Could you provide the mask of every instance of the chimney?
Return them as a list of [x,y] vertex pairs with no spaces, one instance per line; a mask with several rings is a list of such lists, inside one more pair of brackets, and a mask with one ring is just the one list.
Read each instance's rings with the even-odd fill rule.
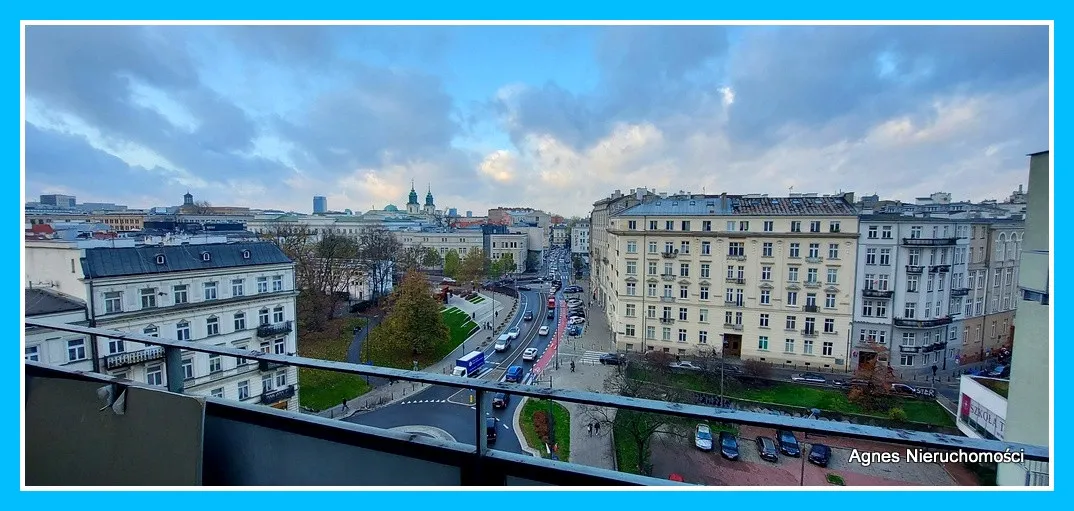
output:
[[636,189],[636,199],[640,201],[644,199],[646,195],[647,189],[643,187]]
[[728,207],[728,203],[726,191],[720,194],[720,207],[721,211],[726,211]]

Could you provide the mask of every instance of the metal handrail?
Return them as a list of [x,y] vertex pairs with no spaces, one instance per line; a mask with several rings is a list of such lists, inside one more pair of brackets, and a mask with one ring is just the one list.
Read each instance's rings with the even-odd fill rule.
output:
[[[194,341],[178,341],[136,333],[45,321],[27,318],[25,325],[93,336],[117,339],[165,347],[169,377],[173,370],[168,359],[179,360],[183,350],[271,362],[300,367],[474,390],[478,403],[484,393],[506,392],[513,395],[653,413],[751,426],[792,430],[801,432],[894,443],[932,449],[995,452],[1009,449],[1013,452],[1023,452],[1026,460],[1049,461],[1049,447],[923,432],[903,430],[744,411],[564,389],[557,389],[423,372],[265,353],[259,351],[207,345]],[[483,423],[478,420],[478,445],[484,447]]]

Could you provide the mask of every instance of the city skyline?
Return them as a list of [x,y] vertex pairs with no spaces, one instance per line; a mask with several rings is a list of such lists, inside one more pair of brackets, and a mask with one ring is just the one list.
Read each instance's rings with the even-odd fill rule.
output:
[[481,211],[508,203],[585,217],[593,202],[614,191],[643,186],[669,192],[722,193],[853,192],[905,200],[944,190],[963,200],[1002,199],[1027,181],[1025,154],[1048,148],[1049,64],[1047,26],[867,27],[170,27],[28,27],[26,38],[26,194],[68,193],[88,202],[118,202],[138,207],[171,204],[186,190],[216,205],[308,211],[313,195],[325,195],[332,210],[361,210],[404,202],[411,183],[432,183],[438,208]]

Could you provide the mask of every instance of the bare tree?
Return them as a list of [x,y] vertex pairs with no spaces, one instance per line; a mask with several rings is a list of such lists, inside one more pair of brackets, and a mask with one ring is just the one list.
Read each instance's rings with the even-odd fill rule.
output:
[[851,389],[848,394],[848,399],[867,410],[883,410],[889,402],[892,385],[895,380],[891,367],[887,364],[881,362],[881,358],[887,359],[888,349],[876,343],[869,343],[869,349],[876,353],[872,359],[860,364],[851,383]]
[[401,251],[401,244],[393,234],[385,228],[380,226],[370,226],[362,229],[358,235],[359,257],[360,266],[370,283],[370,293],[373,299],[378,299],[386,292],[388,283],[392,277]]
[[400,246],[399,254],[396,260],[397,262],[395,270],[399,274],[404,275],[408,273],[412,270],[419,270],[423,265],[423,259],[426,254],[426,249],[419,245],[414,246]]

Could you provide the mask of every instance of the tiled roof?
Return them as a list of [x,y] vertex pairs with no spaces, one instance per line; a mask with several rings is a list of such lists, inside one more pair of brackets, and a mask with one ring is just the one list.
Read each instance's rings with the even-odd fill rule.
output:
[[729,196],[699,196],[662,198],[634,206],[617,214],[624,216],[808,216],[812,215],[829,216],[857,216],[854,207],[842,197],[749,197]]
[[85,303],[79,299],[53,291],[47,289],[35,288],[25,289],[25,312],[26,316],[31,316],[42,315],[81,310],[85,308]]
[[[95,278],[164,273],[288,263],[292,262],[277,245],[269,242],[240,242],[236,243],[201,244],[120,248],[95,248],[87,249],[82,260],[83,271],[87,278]],[[159,265],[156,258],[160,255],[164,255],[164,263]],[[208,253],[208,261],[202,256]],[[249,257],[244,259],[244,253],[248,253]]]

